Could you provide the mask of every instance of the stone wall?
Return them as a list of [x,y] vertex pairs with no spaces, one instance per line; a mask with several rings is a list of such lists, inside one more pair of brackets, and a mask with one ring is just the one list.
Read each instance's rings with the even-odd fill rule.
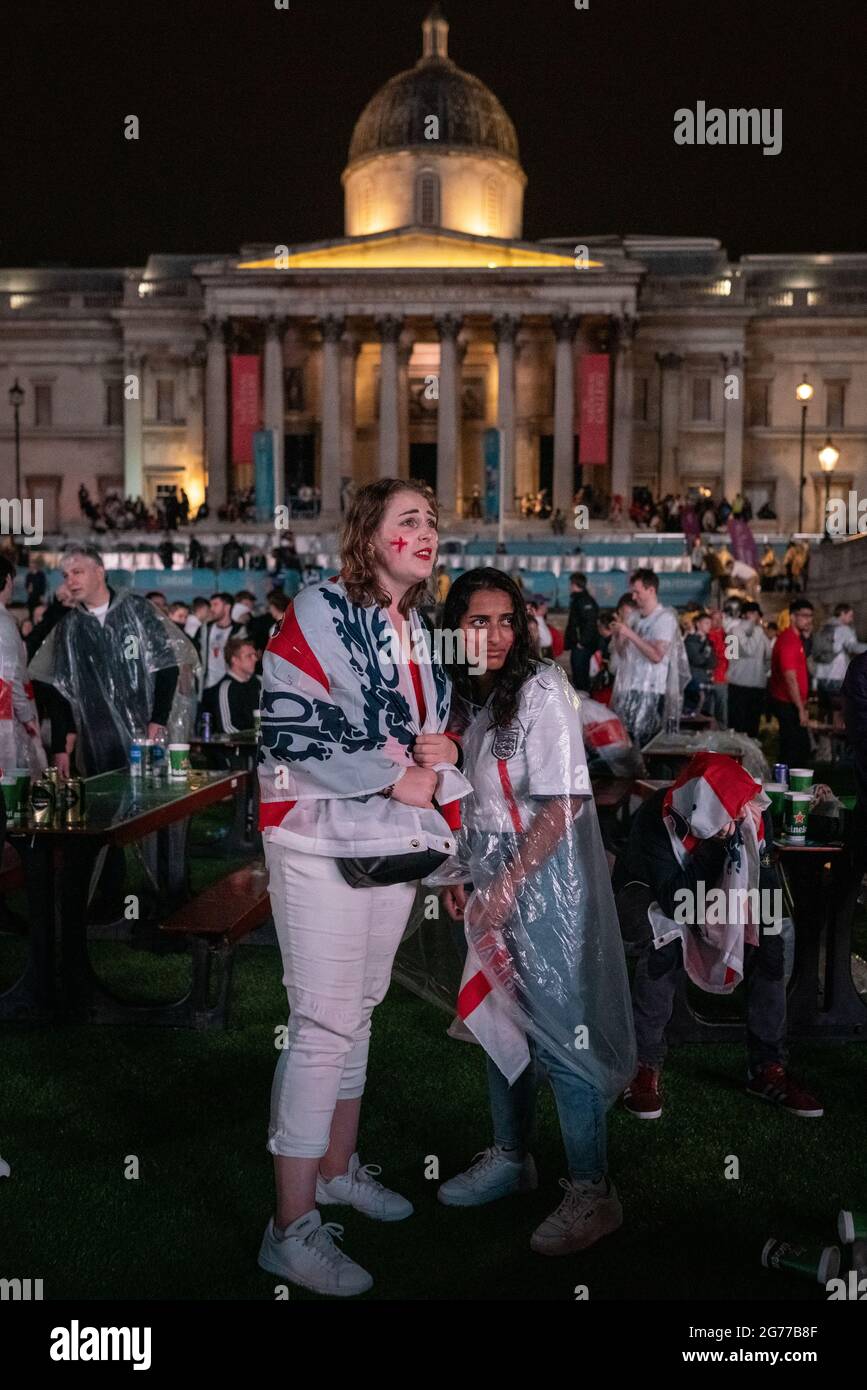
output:
[[820,544],[813,547],[811,556],[808,595],[813,602],[822,607],[821,618],[832,611],[837,602],[850,601],[855,609],[857,630],[862,640],[866,640],[867,626],[867,535],[856,535],[827,544]]

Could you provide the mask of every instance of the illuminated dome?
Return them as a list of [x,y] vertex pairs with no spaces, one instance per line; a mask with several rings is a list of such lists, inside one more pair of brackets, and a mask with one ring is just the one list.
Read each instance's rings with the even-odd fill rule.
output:
[[482,235],[520,237],[525,177],[520,165],[516,130],[499,101],[481,80],[459,68],[448,56],[448,23],[437,4],[423,24],[424,51],[416,66],[393,77],[368,103],[355,126],[343,179],[346,192],[346,234],[359,235],[414,224],[441,226]]

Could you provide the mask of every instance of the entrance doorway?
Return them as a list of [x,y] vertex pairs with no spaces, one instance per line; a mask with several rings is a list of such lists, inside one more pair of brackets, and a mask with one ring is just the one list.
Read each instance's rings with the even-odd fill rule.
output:
[[315,436],[311,434],[293,434],[284,435],[284,469],[285,497],[275,499],[276,505],[285,505],[288,499],[296,497],[302,487],[312,488],[316,485],[315,468]]
[[547,491],[549,501],[553,499],[554,447],[554,435],[540,435],[539,440],[539,456],[538,489],[542,491]]
[[436,494],[437,483],[437,443],[422,443],[410,442],[410,477],[427,483]]

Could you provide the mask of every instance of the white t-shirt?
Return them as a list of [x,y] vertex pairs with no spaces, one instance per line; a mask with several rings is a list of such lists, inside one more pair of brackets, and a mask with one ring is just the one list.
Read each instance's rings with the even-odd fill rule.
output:
[[667,643],[669,650],[658,663],[653,663],[638,649],[633,650],[632,684],[637,688],[660,694],[666,692],[671,646],[677,636],[677,617],[671,609],[658,605],[648,617],[638,617],[634,624],[635,633],[646,641]]
[[580,701],[561,667],[546,662],[521,688],[517,714],[506,729],[491,729],[488,706],[477,713],[463,735],[464,772],[473,784],[474,795],[463,802],[463,822],[466,828],[498,833],[526,831],[539,808],[535,799],[567,795],[588,797],[592,796],[581,726]]
[[110,598],[103,605],[96,607],[88,607],[89,614],[97,619],[102,627],[104,625],[106,617],[110,604]]
[[226,673],[224,650],[231,634],[231,625],[221,628],[214,623],[208,633],[208,666],[206,682],[206,688],[210,688],[221,680]]

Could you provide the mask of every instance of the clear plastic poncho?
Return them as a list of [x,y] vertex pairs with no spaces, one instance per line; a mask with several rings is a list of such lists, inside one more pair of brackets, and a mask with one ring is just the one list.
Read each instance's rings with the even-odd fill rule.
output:
[[[457,992],[457,1013],[512,1084],[528,1061],[527,1037],[534,1039],[541,1062],[552,1056],[590,1082],[611,1102],[635,1072],[635,1051],[632,1009],[622,941],[584,753],[579,700],[560,668],[544,662],[522,687],[516,717],[507,728],[492,728],[489,706],[463,711],[470,718],[463,735],[464,771],[473,785],[473,795],[463,802],[457,852],[426,884],[473,883],[464,915],[466,957]],[[417,992],[441,1004],[451,991],[452,1007],[460,951],[454,928],[443,909],[437,922],[422,921],[416,939],[406,940],[397,956],[396,976]]]
[[640,749],[671,721],[680,719],[683,703],[683,695],[690,678],[688,661],[676,612],[659,604],[648,617],[633,619],[629,625],[648,641],[665,641],[669,647],[659,663],[652,662],[631,642],[626,642],[617,655],[616,671],[611,707],[618,715],[636,746]]
[[152,716],[157,672],[173,667],[179,671],[167,727],[169,741],[189,738],[195,714],[195,677],[199,660],[195,649],[182,630],[141,595],[128,590],[113,595],[103,624],[81,607],[71,608],[51,632],[30,663],[30,676],[53,686],[71,706],[78,737],[75,756],[85,776],[125,767],[132,738],[144,736]]

